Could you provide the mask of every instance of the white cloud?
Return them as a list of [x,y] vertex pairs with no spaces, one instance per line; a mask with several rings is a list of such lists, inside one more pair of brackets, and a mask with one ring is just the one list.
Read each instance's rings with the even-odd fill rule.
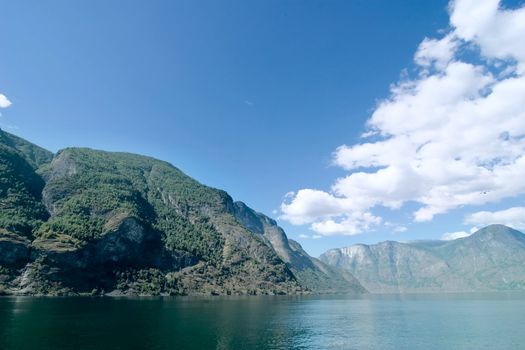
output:
[[465,217],[465,224],[477,225],[475,226],[481,227],[486,226],[492,224],[503,224],[518,230],[525,230],[525,207],[513,207],[504,210],[491,212],[492,211],[482,211],[471,214]]
[[322,235],[315,234],[310,236],[305,234],[299,234],[299,238],[306,239],[319,239],[323,237]]
[[339,234],[346,235],[355,235],[370,229],[372,227],[381,223],[382,219],[368,212],[363,213],[361,212],[352,212],[343,215],[341,219],[337,221],[337,222],[329,218],[313,223],[310,227],[315,231],[324,235],[335,235]]
[[405,226],[396,226],[393,230],[394,233],[400,233],[405,232],[409,229]]
[[[501,9],[497,0],[457,0],[450,3],[451,25],[450,32],[440,39],[424,39],[414,57],[419,72],[414,78],[401,80],[391,88],[390,96],[376,107],[367,123],[367,131],[362,134],[364,138],[375,135],[377,140],[341,146],[334,152],[333,163],[349,172],[346,176],[335,180],[330,191],[307,189],[289,194],[281,206],[282,218],[294,224],[310,224],[313,230],[323,235],[360,233],[381,223],[382,219],[374,213],[378,206],[397,210],[407,203],[417,204],[413,219],[419,222],[432,220],[435,216],[466,205],[477,205],[495,202],[508,197],[525,193],[525,80],[525,6],[515,10]],[[468,55],[462,55],[464,50],[469,50]]]
[[443,234],[441,239],[444,240],[453,240],[470,236],[473,233],[469,233],[464,231],[457,231],[459,232],[455,232],[447,233]]
[[395,223],[387,221],[386,221],[382,224],[384,224],[384,227],[391,231],[393,233],[399,233],[406,232],[408,231],[408,227]]
[[439,70],[444,69],[453,59],[459,43],[457,39],[453,35],[449,34],[441,39],[435,39],[425,38],[419,47],[414,57],[415,62],[422,67],[428,68],[432,66]]
[[311,223],[323,217],[337,213],[337,215],[342,214],[351,209],[347,204],[351,204],[350,201],[340,198],[336,198],[325,192],[311,189],[302,189],[296,193],[290,192],[286,195],[281,207],[283,214],[281,218],[297,225]]
[[451,3],[451,24],[454,26],[456,35],[464,40],[471,41],[478,45],[482,53],[486,58],[493,59],[512,59],[517,61],[522,74],[524,73],[525,65],[525,25],[525,6],[515,10],[510,10],[502,9],[499,0],[458,0]]
[[[326,235],[342,234],[349,235],[357,234],[370,227],[381,222],[381,218],[373,215],[369,212],[362,212],[358,210],[359,204],[347,198],[339,198],[325,192],[311,189],[304,189],[294,193],[288,193],[281,205],[281,210],[283,213],[280,218],[296,225],[311,224],[311,228],[317,232]],[[330,219],[333,216],[338,216],[343,219],[336,222]]]
[[4,95],[2,94],[0,94],[0,108],[6,108],[12,105],[11,101]]

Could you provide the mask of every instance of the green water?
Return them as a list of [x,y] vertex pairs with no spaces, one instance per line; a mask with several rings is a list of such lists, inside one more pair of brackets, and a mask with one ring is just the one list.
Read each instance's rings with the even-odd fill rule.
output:
[[40,350],[75,349],[298,349],[488,349],[525,349],[525,295],[521,294],[461,295],[368,296],[358,298],[336,297],[262,297],[197,299],[193,298],[123,299],[99,298],[0,298],[0,349],[36,349]]

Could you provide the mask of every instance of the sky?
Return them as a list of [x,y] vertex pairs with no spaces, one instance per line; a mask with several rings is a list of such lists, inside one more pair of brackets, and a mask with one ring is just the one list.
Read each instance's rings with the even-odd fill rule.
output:
[[474,0],[441,1],[389,0],[140,1],[87,0],[0,1],[0,127],[53,151],[72,146],[139,153],[168,161],[206,185],[226,190],[231,196],[272,217],[314,257],[331,248],[386,240],[451,239],[462,237],[489,223],[502,223],[525,230],[525,10],[522,1]]

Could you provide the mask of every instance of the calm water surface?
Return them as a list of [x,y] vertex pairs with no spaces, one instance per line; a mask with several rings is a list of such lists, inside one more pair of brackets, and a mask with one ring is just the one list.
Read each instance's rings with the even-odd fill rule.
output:
[[525,294],[520,294],[368,296],[359,298],[339,297],[262,297],[197,299],[193,298],[123,299],[97,298],[0,298],[0,349],[37,349],[41,350],[54,349],[243,349],[477,349],[525,349]]

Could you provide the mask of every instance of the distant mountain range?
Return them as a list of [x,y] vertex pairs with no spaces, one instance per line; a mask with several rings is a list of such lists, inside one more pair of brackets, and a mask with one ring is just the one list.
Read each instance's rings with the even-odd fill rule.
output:
[[418,241],[407,243],[388,241],[372,245],[361,244],[339,249],[329,250],[321,256],[320,260],[331,266],[344,270],[354,275],[368,291],[378,293],[429,292],[452,292],[514,290],[525,288],[525,234],[502,225],[492,225],[482,229],[467,237],[449,241]]
[[289,294],[339,292],[361,293],[366,291],[351,274],[329,266],[305,253],[297,242],[288,240],[283,230],[271,219],[232,199],[226,192],[202,185],[168,163],[144,156],[125,153],[113,153],[82,148],[68,148],[54,154],[14,135],[0,130],[0,294],[41,295],[109,294],[114,295],[174,295]]

